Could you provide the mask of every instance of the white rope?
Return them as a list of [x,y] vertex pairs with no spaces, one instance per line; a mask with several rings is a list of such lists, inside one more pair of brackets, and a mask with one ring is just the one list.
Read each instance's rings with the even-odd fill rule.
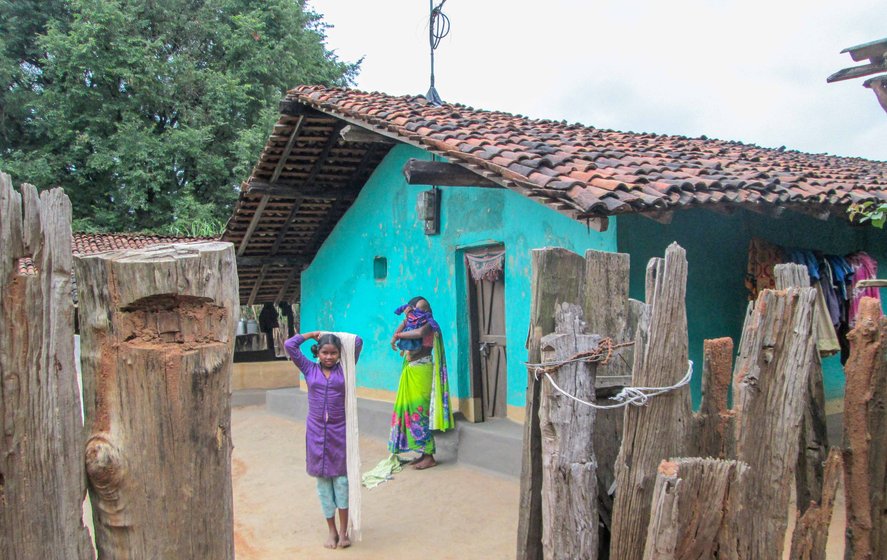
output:
[[642,406],[646,404],[650,397],[660,395],[680,388],[688,384],[692,378],[693,366],[692,360],[688,360],[688,369],[684,377],[677,383],[673,385],[664,387],[625,387],[616,395],[609,398],[618,402],[617,404],[609,405],[600,405],[582,400],[566,392],[556,384],[550,373],[542,371],[541,367],[536,369],[536,374],[543,373],[555,389],[564,395],[584,405],[597,409],[611,409],[623,407],[631,405],[638,406]]

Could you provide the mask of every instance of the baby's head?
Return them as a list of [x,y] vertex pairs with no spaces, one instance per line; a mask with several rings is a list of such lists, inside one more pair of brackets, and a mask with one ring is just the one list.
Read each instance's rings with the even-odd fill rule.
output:
[[409,306],[414,309],[420,310],[426,312],[430,312],[431,310],[430,305],[426,299],[420,296],[416,296],[409,301]]

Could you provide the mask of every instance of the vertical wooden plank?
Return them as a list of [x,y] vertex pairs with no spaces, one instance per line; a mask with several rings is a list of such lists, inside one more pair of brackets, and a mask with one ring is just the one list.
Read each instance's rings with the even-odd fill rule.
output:
[[[822,499],[823,467],[828,455],[828,445],[823,377],[820,359],[814,359],[811,363],[807,400],[805,410],[798,456],[798,464],[796,472],[796,504],[802,514],[811,503],[818,503]],[[810,280],[806,266],[795,264],[780,264],[775,266],[776,289],[786,289],[790,287],[810,287]],[[828,317],[824,299],[818,291],[814,312],[814,333],[819,336],[820,317]]]
[[845,558],[851,560],[887,558],[887,466],[887,415],[884,410],[887,399],[887,319],[882,316],[880,302],[872,298],[862,298],[860,305],[856,326],[849,334],[851,349],[850,356],[845,366],[846,383],[844,407],[844,451],[847,515],[847,545]]
[[[71,295],[71,205],[61,188],[39,194],[32,185],[22,185],[22,196],[13,191],[10,176],[0,173],[0,347],[0,540],[0,554],[3,558],[82,559],[94,557],[88,533],[82,522],[82,503],[85,490],[85,472],[82,457],[84,443],[74,355],[73,306]],[[26,254],[32,258],[36,274],[20,275],[18,259]]]
[[96,544],[100,558],[193,558],[234,559],[229,385],[238,303],[238,287],[233,246],[228,243],[209,243],[161,246],[149,249],[106,253],[78,259],[76,265],[80,306],[82,366],[87,430],[86,464],[94,513]]
[[[617,344],[631,341],[637,326],[637,313],[632,313],[632,306],[629,302],[629,285],[630,255],[621,253],[610,253],[590,250],[586,252],[586,289],[583,309],[589,333],[611,338]],[[612,524],[613,497],[611,493],[615,478],[615,464],[622,439],[622,427],[624,411],[620,408],[605,410],[598,410],[595,418],[594,445],[597,468],[598,511],[602,522],[600,542],[602,548],[609,549],[609,534]],[[634,350],[631,346],[620,350],[606,366],[598,365],[598,376],[622,376],[630,377]],[[595,393],[601,397],[613,396],[618,390],[605,394],[600,390]],[[642,305],[637,301],[633,305]]]
[[[651,502],[658,465],[663,458],[685,456],[691,420],[689,385],[675,391],[655,397],[642,407],[628,407],[625,411],[622,446],[616,464],[616,493],[613,512],[613,525],[610,557],[616,559],[642,558],[649,521]],[[674,243],[667,248],[664,260],[654,258],[648,267],[647,298],[652,304],[648,324],[639,326],[635,344],[632,385],[644,387],[661,387],[673,385],[683,378],[688,369],[688,345],[685,301],[687,270],[686,252]]]
[[[549,248],[532,251],[531,308],[530,323],[527,343],[529,363],[540,362],[540,343],[543,336],[554,331],[554,309],[557,304],[563,302],[579,302],[585,290],[585,258],[564,249]],[[533,371],[529,369],[527,378],[526,417],[524,427],[519,518],[516,553],[517,560],[536,560],[543,558],[542,541],[542,479],[541,438],[539,426],[539,403],[541,382],[536,379]]]
[[725,521],[730,511],[729,505],[736,499],[737,487],[742,484],[748,470],[748,466],[740,462],[706,458],[682,458],[662,462],[658,468],[651,509],[651,515],[643,558],[647,560],[729,559],[719,552]]
[[[542,441],[542,481],[543,555],[546,560],[571,560],[579,558],[593,560],[598,557],[598,525],[596,467],[594,440],[595,409],[564,396],[549,383],[542,383],[539,416]],[[601,336],[587,334],[581,309],[577,304],[563,303],[557,307],[555,314],[556,333],[543,337],[541,353],[544,361],[566,361],[578,353],[592,351],[600,346]],[[595,376],[597,365],[579,362],[565,365],[550,374],[565,392],[587,402],[595,402]]]
[[753,311],[746,321],[734,375],[736,459],[749,464],[750,472],[740,490],[740,498],[731,515],[730,536],[723,541],[724,553],[737,558],[781,558],[788,528],[791,483],[796,469],[801,429],[808,393],[808,378],[812,361],[818,359],[813,338],[813,310],[815,290],[811,288],[791,288],[785,291],[763,290],[759,296]]

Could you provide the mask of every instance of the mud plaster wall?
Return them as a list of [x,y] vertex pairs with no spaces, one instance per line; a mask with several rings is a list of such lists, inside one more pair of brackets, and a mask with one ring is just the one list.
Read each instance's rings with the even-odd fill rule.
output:
[[[645,266],[650,258],[663,255],[668,243],[676,241],[686,249],[689,264],[687,302],[690,359],[696,364],[692,386],[694,405],[699,403],[703,339],[731,336],[737,349],[749,295],[744,285],[749,242],[752,237],[759,237],[787,248],[793,247],[818,250],[825,253],[842,255],[863,249],[879,262],[879,277],[887,276],[887,232],[869,227],[850,227],[847,222],[834,219],[825,222],[789,211],[777,219],[745,211],[723,215],[700,209],[675,212],[671,224],[665,225],[637,216],[621,217],[618,224],[619,251],[631,253],[630,297],[643,298]],[[843,368],[837,355],[823,359],[824,388],[830,407],[840,406],[844,387]]]
[[[406,184],[401,171],[407,158],[430,159],[426,152],[403,145],[394,148],[368,181],[354,205],[336,227],[302,277],[301,324],[303,331],[322,329],[352,331],[366,340],[360,362],[358,383],[363,387],[393,391],[397,388],[401,362],[399,356],[389,348],[390,338],[400,319],[392,311],[415,294],[427,297],[443,330],[452,393],[461,398],[469,397],[469,311],[467,305],[467,283],[463,257],[465,249],[501,243],[506,247],[505,306],[507,346],[507,405],[523,406],[526,387],[526,341],[530,307],[531,249],[558,245],[582,254],[588,249],[611,251],[616,249],[615,225],[602,234],[516,193],[500,189],[452,187],[442,189],[441,234],[426,237],[415,213],[417,194],[429,187]],[[373,257],[387,258],[388,276],[383,280],[373,279]]]

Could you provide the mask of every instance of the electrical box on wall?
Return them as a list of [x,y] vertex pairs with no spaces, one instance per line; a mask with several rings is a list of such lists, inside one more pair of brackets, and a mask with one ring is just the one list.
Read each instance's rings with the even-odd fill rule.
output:
[[438,234],[440,230],[440,203],[441,199],[440,190],[434,186],[431,190],[420,192],[417,201],[417,216],[424,224],[424,234],[429,235]]

